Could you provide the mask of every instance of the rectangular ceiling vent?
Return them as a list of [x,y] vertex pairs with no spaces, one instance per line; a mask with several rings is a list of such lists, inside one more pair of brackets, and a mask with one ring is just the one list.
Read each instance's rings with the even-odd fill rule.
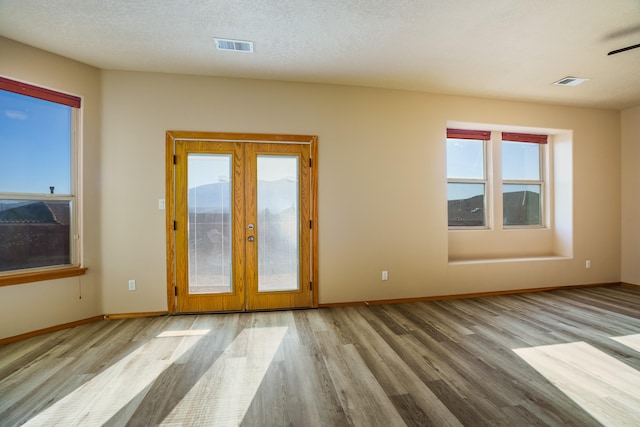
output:
[[253,52],[253,42],[237,40],[216,38],[215,39],[217,49],[227,51],[231,51],[251,53]]
[[570,77],[566,77],[564,78],[559,80],[553,83],[553,85],[570,86],[576,86],[585,82],[589,80],[589,79],[584,78]]

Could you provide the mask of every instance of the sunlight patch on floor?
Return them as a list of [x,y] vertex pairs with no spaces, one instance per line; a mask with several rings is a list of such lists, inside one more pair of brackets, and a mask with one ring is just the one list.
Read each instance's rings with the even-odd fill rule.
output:
[[593,417],[605,426],[640,426],[640,372],[611,356],[584,342],[571,343],[522,348],[512,350]]
[[617,337],[612,337],[612,339],[640,353],[640,334],[634,334],[632,335],[623,336]]
[[25,426],[97,426],[102,425],[109,420],[133,399],[142,399],[153,382],[159,375],[197,343],[202,337],[202,333],[192,336],[186,331],[171,331],[170,333],[180,332],[184,338],[176,338],[176,346],[169,355],[166,350],[167,346],[166,339],[153,339],[148,342],[94,377],[63,398],[29,420]]
[[211,331],[207,329],[205,330],[185,330],[169,331],[165,331],[156,336],[158,338],[176,337],[195,336],[202,336],[207,334]]
[[241,422],[250,406],[267,371],[287,331],[288,327],[263,327],[244,329],[163,421],[163,426],[182,425],[187,421],[189,425],[216,426],[238,426]]

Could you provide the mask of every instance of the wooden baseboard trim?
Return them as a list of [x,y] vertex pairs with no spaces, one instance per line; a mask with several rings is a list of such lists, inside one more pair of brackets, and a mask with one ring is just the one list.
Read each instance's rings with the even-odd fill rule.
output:
[[633,289],[640,289],[640,285],[633,284],[624,282],[621,282],[620,285],[624,287],[627,287]]
[[105,319],[113,320],[122,319],[137,318],[152,317],[157,317],[167,315],[169,314],[168,311],[160,311],[158,312],[149,312],[127,313],[120,313],[108,314],[104,315]]
[[[363,306],[417,302],[424,302],[440,300],[472,298],[548,291],[610,286],[622,286],[635,289],[640,289],[640,285],[631,284],[622,282],[616,282],[614,283],[608,283],[564,286],[556,287],[547,287],[513,290],[436,296],[382,300],[329,303],[318,304],[318,308],[359,306]],[[0,345],[11,343],[86,324],[106,319],[113,320],[122,319],[165,316],[169,314],[168,311],[159,311],[157,312],[119,313],[102,315],[50,327],[18,335],[0,339]]]
[[154,317],[162,316],[168,314],[167,310],[158,312],[125,313],[112,314],[95,316],[90,318],[80,320],[50,327],[18,335],[0,339],[0,345],[7,344],[31,338],[66,329],[102,320],[112,320],[133,318]]
[[335,307],[366,306],[388,304],[395,304],[417,302],[424,302],[441,300],[460,299],[506,295],[551,291],[554,290],[561,290],[610,286],[618,286],[623,284],[619,282],[607,283],[550,287],[545,287],[525,289],[499,291],[475,293],[446,295],[423,297],[395,299],[380,300],[331,303],[318,304],[318,308]]
[[54,326],[30,332],[18,335],[0,339],[0,345],[7,344],[35,337],[62,330],[67,329],[86,324],[106,319],[103,315],[93,317],[72,322]]

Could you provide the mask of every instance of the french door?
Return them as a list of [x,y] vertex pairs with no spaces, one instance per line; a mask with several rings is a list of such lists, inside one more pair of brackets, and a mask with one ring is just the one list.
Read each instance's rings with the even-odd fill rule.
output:
[[313,225],[315,198],[311,160],[316,137],[269,135],[213,134],[167,132],[167,147],[173,154],[168,190],[172,195],[168,204],[168,251],[169,303],[170,311],[185,313],[193,312],[242,311],[311,307],[316,305],[313,290],[315,243]]

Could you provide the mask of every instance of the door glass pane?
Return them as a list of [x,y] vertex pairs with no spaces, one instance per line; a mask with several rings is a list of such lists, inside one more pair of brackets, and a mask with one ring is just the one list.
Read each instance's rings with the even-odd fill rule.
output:
[[506,226],[516,226],[541,225],[541,185],[535,184],[528,185],[512,184],[503,184],[503,224]]
[[448,203],[448,224],[450,227],[455,226],[485,226],[485,183],[447,183]]
[[257,193],[258,222],[257,226],[258,234],[258,292],[299,290],[299,208],[298,157],[290,156],[272,156],[264,155],[257,158],[257,177],[258,182]]
[[233,290],[232,286],[231,209],[231,174],[232,156],[224,154],[188,154],[188,208],[189,272],[189,294],[229,293]]

